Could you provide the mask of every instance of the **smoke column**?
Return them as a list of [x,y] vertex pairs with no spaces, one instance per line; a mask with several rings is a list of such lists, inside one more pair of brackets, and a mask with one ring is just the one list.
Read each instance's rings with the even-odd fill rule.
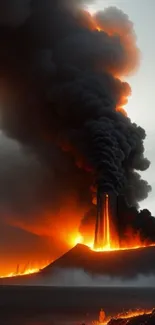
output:
[[[48,212],[48,222],[56,224],[59,208],[62,207],[62,220],[64,224],[68,210],[63,207],[67,207],[71,197],[73,212],[71,217],[73,226],[80,223],[81,217],[92,208],[92,199],[96,192],[96,184],[100,190],[106,192],[112,191],[117,195],[123,194],[127,202],[134,207],[138,207],[138,202],[146,198],[151,189],[148,183],[139,176],[138,172],[148,169],[150,163],[144,156],[144,150],[145,130],[133,123],[123,110],[123,106],[131,92],[130,86],[124,81],[125,76],[136,71],[139,64],[140,53],[136,45],[136,39],[133,26],[127,15],[117,8],[109,8],[92,16],[82,8],[84,1],[68,0],[10,0],[4,1],[0,0],[0,37],[1,41],[0,60],[0,91],[1,113],[1,128],[6,135],[22,144],[28,155],[33,153],[42,167],[40,173],[43,177],[37,187],[41,200],[30,200],[27,206],[24,196],[20,207],[13,202],[17,200],[14,194],[14,201],[10,202],[11,194],[6,195],[7,206],[16,216],[18,224],[27,224],[28,218],[28,228],[32,230],[33,218],[38,218],[42,211]],[[48,183],[44,180],[44,173],[50,175]]]

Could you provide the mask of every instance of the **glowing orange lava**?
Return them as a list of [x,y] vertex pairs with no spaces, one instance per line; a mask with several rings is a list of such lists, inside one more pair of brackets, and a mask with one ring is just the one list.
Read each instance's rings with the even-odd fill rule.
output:
[[127,319],[135,317],[144,315],[148,315],[152,313],[153,309],[149,310],[137,309],[139,310],[130,310],[126,312],[121,313],[117,315],[117,319],[120,318]]
[[104,209],[104,245],[103,247],[108,249],[108,250],[112,247],[113,247],[112,239],[110,233],[110,221],[108,207],[108,195],[106,195],[106,197]]
[[33,274],[38,273],[47,266],[49,265],[49,262],[45,262],[47,263],[41,264],[39,267],[39,265],[35,267],[29,267],[25,268],[22,270],[20,270],[20,267],[17,267],[17,270],[13,272],[7,273],[3,275],[0,275],[0,279],[3,278],[8,278],[21,276]]
[[85,238],[81,236],[83,235],[78,234],[78,236],[71,240],[76,244],[83,244],[89,247],[91,250],[99,252],[106,251],[113,251],[134,249],[138,249],[143,247],[154,246],[155,246],[155,244],[150,244],[147,242],[142,242],[139,233],[134,234],[131,228],[129,231],[128,236],[128,240],[124,242],[121,241],[121,244],[120,244],[116,229],[110,217],[109,208],[109,196],[107,195],[106,194],[105,199],[103,211],[103,221],[104,219],[103,226],[103,235],[104,233],[103,240],[103,245],[99,247],[94,247],[94,238],[90,238],[89,240],[85,240]]
[[129,319],[140,316],[147,315],[151,315],[151,314],[153,311],[153,309],[149,310],[137,309],[139,310],[129,310],[129,311],[118,314],[117,315],[112,317],[110,316],[105,318],[105,321],[101,323],[97,321],[93,321],[92,324],[93,325],[108,325],[110,321],[114,320],[123,319],[129,320]]

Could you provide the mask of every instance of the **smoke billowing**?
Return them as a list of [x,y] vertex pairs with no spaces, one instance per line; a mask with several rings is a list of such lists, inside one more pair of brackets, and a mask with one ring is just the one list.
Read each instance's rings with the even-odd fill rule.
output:
[[[132,23],[126,14],[116,8],[109,8],[92,16],[81,8],[86,1],[50,0],[10,0],[0,2],[0,91],[1,113],[1,128],[7,135],[21,144],[26,151],[23,155],[28,173],[23,173],[21,178],[18,166],[13,165],[13,177],[11,185],[9,177],[5,190],[6,179],[2,173],[1,186],[2,192],[0,208],[5,216],[12,216],[15,224],[35,233],[52,236],[62,223],[64,233],[67,226],[77,229],[83,216],[92,206],[92,198],[96,190],[96,184],[103,191],[112,191],[116,194],[123,194],[130,205],[138,207],[138,202],[146,198],[151,189],[148,183],[141,178],[138,172],[146,170],[150,163],[144,156],[144,150],[145,130],[130,121],[123,109],[131,90],[129,85],[124,81],[124,77],[135,71],[139,64],[140,53],[136,45],[136,39]],[[20,185],[14,190],[15,181]]]

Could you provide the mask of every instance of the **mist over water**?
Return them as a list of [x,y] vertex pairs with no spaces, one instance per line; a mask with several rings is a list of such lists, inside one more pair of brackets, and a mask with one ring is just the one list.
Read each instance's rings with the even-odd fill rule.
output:
[[[131,279],[122,279],[118,277],[102,276],[92,275],[85,272],[84,270],[80,269],[72,268],[74,269],[67,269],[55,268],[57,269],[53,270],[52,274],[45,277],[38,277],[37,283],[35,280],[35,285],[39,285],[65,287],[100,287],[117,287],[138,287],[136,288],[145,287],[155,287],[155,276],[153,275],[148,276],[140,275],[140,274],[135,277]],[[34,284],[33,282],[32,285]]]

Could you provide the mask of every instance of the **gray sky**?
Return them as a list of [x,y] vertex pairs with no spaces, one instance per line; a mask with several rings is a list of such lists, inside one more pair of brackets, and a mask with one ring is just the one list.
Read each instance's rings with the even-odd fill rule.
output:
[[94,0],[93,5],[89,6],[89,10],[93,12],[109,6],[116,6],[124,11],[129,17],[134,24],[137,37],[137,42],[141,52],[141,63],[140,68],[136,74],[128,79],[129,82],[132,88],[132,96],[126,108],[130,119],[146,129],[147,137],[145,144],[146,152],[147,157],[151,160],[151,165],[148,171],[142,174],[152,186],[152,192],[147,200],[143,201],[141,205],[141,208],[148,207],[155,216],[155,205],[154,201],[155,195],[155,142],[154,138],[155,134],[155,115],[154,111],[155,107],[154,84],[154,77],[153,73],[155,70],[155,40],[152,32],[155,30],[155,0]]

